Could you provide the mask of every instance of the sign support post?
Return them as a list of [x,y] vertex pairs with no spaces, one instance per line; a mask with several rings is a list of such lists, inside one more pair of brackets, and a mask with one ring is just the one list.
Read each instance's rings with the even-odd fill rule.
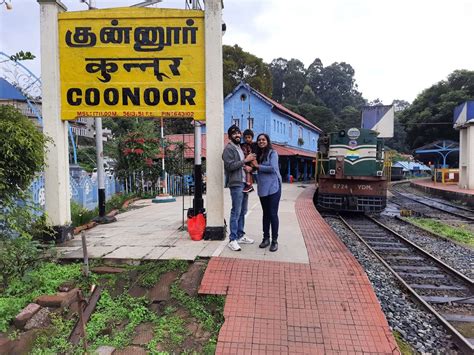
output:
[[201,214],[203,209],[202,188],[202,171],[201,148],[201,123],[198,121],[194,121],[194,139],[195,143],[194,158],[194,180],[195,180],[193,204],[194,216],[197,216],[200,212]]
[[70,202],[69,169],[68,123],[61,120],[60,78],[59,65],[58,14],[68,10],[59,0],[37,0],[40,5],[40,27],[42,87],[42,100],[43,132],[53,141],[48,144],[47,159],[45,170],[45,194],[46,199],[45,210],[50,222],[58,233],[57,239],[61,240],[68,239],[72,235]]
[[206,196],[207,224],[204,239],[221,240],[225,238],[224,211],[224,189],[223,162],[221,156],[223,149],[224,128],[223,125],[224,116],[223,97],[223,73],[222,50],[222,0],[207,0],[205,4],[205,49],[206,89],[206,132],[207,138],[206,161],[207,173]]

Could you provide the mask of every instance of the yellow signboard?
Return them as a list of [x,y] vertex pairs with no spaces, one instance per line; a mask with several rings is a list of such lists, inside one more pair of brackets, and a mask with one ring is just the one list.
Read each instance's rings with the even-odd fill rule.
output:
[[205,71],[204,48],[204,12],[199,10],[154,9],[144,8],[116,8],[112,9],[60,13],[59,19],[60,72],[61,86],[61,112],[63,120],[71,120],[80,117],[162,117],[205,119]]

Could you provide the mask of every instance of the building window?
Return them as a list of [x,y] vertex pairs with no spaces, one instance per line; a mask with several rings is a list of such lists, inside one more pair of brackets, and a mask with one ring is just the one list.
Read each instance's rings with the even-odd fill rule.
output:
[[316,147],[316,142],[315,138],[312,139],[313,145],[313,147]]
[[289,138],[291,141],[292,137],[292,126],[293,126],[291,122],[289,124]]
[[304,139],[303,138],[303,131],[302,127],[298,127],[298,138]]
[[307,141],[309,145],[310,142],[310,132],[308,132],[307,135]]
[[253,130],[254,124],[254,118],[250,117],[248,119],[248,129]]
[[276,131],[276,120],[273,120],[273,130]]
[[283,124],[283,134],[286,134],[286,124]]
[[238,119],[232,119],[232,125],[237,125],[235,126],[240,127],[240,120]]

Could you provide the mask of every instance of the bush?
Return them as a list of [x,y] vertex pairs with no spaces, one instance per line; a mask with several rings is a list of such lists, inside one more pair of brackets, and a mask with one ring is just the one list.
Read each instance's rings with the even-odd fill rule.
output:
[[43,169],[45,162],[45,150],[48,139],[35,126],[27,117],[23,115],[15,107],[8,105],[0,106],[0,199],[7,197],[16,197],[22,194],[23,191],[27,190],[33,179],[36,173]]
[[39,258],[38,243],[33,240],[33,235],[37,233],[40,225],[34,222],[38,219],[34,213],[34,207],[27,203],[29,197],[25,192],[29,187],[36,173],[42,170],[45,164],[45,151],[48,140],[25,115],[12,106],[0,106],[0,281],[5,289],[13,279],[21,277]]
[[0,270],[2,270],[0,274],[2,284],[5,289],[7,287],[11,280],[23,276],[26,271],[37,263],[39,259],[39,242],[31,240],[31,238],[27,236],[19,236],[19,237],[0,240]]
[[75,227],[83,225],[89,222],[95,217],[98,215],[98,208],[97,208],[93,210],[88,210],[84,208],[77,203],[73,201],[71,201],[71,214],[72,226]]

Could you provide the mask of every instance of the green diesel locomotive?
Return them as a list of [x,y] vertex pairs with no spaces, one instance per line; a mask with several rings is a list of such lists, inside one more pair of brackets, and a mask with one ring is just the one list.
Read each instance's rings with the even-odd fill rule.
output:
[[377,137],[378,133],[372,130],[356,128],[351,128],[321,136],[318,142],[317,177],[317,187],[314,198],[317,208],[321,210],[329,210],[355,212],[376,213],[383,211],[386,206],[387,184],[387,178],[384,167],[384,146],[383,139]]

